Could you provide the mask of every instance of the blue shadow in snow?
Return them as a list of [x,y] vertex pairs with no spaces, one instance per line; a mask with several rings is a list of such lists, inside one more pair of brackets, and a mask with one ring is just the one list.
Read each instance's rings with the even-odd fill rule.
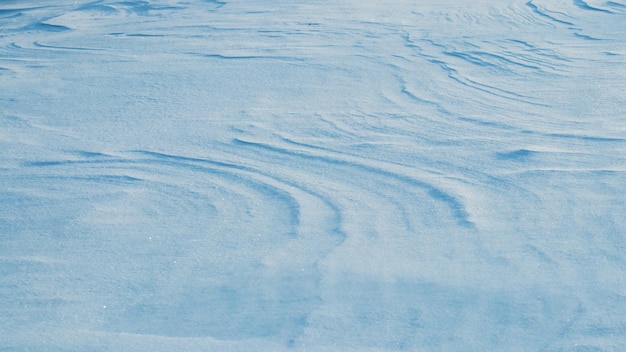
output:
[[523,149],[513,151],[509,152],[502,152],[496,153],[496,155],[497,159],[502,160],[521,161],[525,161],[537,153],[531,150]]
[[611,11],[594,7],[591,6],[584,1],[582,0],[574,0],[573,3],[579,8],[584,10],[588,10],[593,11],[607,13],[613,13]]
[[574,25],[573,23],[557,19],[557,18],[553,17],[542,11],[532,2],[534,1],[527,1],[526,6],[530,7],[533,11],[533,12],[542,17],[547,18],[555,22],[567,25]]

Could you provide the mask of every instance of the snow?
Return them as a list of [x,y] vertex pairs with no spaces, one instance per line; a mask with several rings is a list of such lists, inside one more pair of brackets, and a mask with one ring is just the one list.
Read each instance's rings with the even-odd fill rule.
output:
[[303,1],[112,0],[6,0],[0,3],[0,351],[290,351],[623,351],[626,347],[626,152],[626,3],[621,0],[556,2],[541,0],[403,2],[393,1]]

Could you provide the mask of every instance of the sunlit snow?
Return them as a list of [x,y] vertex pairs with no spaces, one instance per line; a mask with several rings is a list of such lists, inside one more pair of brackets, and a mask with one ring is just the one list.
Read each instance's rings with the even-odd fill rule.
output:
[[626,351],[626,2],[622,0],[386,1],[118,0],[0,0],[0,351]]

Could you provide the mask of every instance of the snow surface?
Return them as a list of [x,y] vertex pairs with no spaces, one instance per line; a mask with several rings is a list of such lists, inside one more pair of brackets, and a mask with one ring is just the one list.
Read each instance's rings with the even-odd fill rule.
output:
[[623,0],[387,1],[117,0],[1,0],[0,9],[0,351],[626,351],[626,4]]

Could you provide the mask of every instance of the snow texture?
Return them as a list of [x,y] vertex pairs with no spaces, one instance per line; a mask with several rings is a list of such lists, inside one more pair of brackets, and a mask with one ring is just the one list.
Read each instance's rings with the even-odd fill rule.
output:
[[0,0],[0,351],[626,351],[626,3],[622,0],[387,1],[120,0]]

